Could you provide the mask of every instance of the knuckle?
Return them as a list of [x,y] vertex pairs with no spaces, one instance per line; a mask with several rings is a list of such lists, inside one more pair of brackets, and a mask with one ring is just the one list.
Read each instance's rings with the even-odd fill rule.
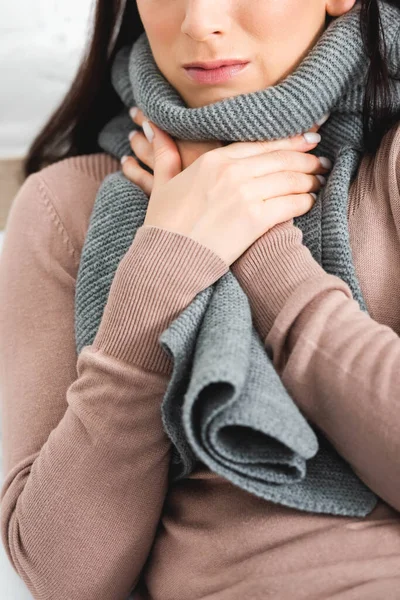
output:
[[137,183],[137,174],[134,168],[130,168],[132,169],[128,169],[125,173],[126,178],[132,183]]
[[130,139],[130,145],[133,150],[140,148],[141,144],[140,142],[141,138],[143,140],[144,135],[142,133],[142,136],[138,130],[135,135],[133,135]]
[[148,166],[152,167],[153,161],[153,153],[151,149],[145,149],[147,150],[143,152],[143,156],[142,161],[143,162]]
[[288,197],[288,199],[290,212],[293,213],[297,214],[297,213],[299,209],[299,200],[298,196],[292,195]]
[[271,150],[271,146],[274,141],[275,140],[256,140],[256,142],[264,152],[268,152]]
[[133,156],[129,156],[127,160],[122,164],[122,171],[126,174],[130,174],[134,172],[137,161],[135,157]]
[[313,175],[308,174],[301,172],[291,172],[290,179],[290,185],[294,192],[300,193],[307,192],[314,189],[316,181],[319,185],[318,179]]
[[222,160],[222,156],[219,150],[219,148],[214,148],[210,150],[208,150],[201,155],[201,157],[206,164],[210,165],[219,164]]
[[241,173],[238,163],[229,159],[221,159],[218,163],[216,169],[216,178],[219,183],[225,185],[229,185],[235,192],[240,190],[241,188],[246,189],[244,187],[245,181]]
[[197,159],[201,165],[207,166],[211,163],[209,155],[209,153],[202,153]]
[[219,164],[218,159],[218,157],[214,155],[210,156],[213,152],[214,151],[210,151],[203,154],[196,159],[199,161],[199,166],[203,169],[207,171],[213,168]]
[[228,162],[221,163],[220,166],[220,171],[224,178],[228,178],[232,181],[236,181],[238,177],[238,168],[237,164],[236,164],[231,161],[226,161]]
[[247,213],[248,217],[252,223],[257,224],[255,225],[260,224],[261,221],[263,216],[263,204],[258,202],[247,202]]
[[131,181],[136,181],[136,176],[135,165],[133,164],[129,164],[129,166],[126,162],[124,165],[123,172],[124,176]]
[[159,145],[154,151],[154,156],[157,160],[163,158],[164,156],[169,154],[169,150],[167,146],[165,145]]
[[287,171],[285,175],[287,183],[288,183],[291,189],[297,189],[300,187],[301,181],[301,174],[293,171]]
[[281,169],[282,170],[287,170],[289,166],[290,160],[289,156],[287,152],[281,149],[275,151],[274,156],[277,163]]

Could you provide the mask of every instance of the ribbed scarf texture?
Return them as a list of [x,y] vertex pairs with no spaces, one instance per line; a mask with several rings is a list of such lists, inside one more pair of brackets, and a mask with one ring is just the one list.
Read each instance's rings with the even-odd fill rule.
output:
[[[359,517],[368,515],[376,505],[377,497],[358,477],[321,432],[312,428],[284,387],[252,322],[249,300],[230,270],[213,285],[202,291],[159,337],[159,343],[173,362],[173,371],[161,405],[163,426],[172,443],[170,481],[175,482],[189,475],[199,460],[233,484],[261,498],[304,511]],[[98,139],[101,149],[119,159],[125,154],[133,155],[128,138],[129,131],[136,127],[128,113],[129,107],[138,106],[150,120],[175,138],[186,140],[254,141],[288,137],[307,131],[328,111],[332,115],[321,128],[322,141],[312,153],[330,157],[333,168],[312,209],[293,223],[303,231],[303,242],[326,271],[347,282],[362,311],[367,309],[355,271],[350,244],[347,220],[347,206],[350,186],[357,172],[363,152],[362,111],[368,62],[361,39],[359,9],[357,3],[351,11],[331,22],[316,44],[293,73],[279,84],[255,92],[232,97],[198,108],[189,108],[158,69],[145,32],[133,45],[119,50],[112,68],[112,82],[125,107],[102,129]],[[115,272],[145,218],[148,202],[146,194],[119,171],[106,177],[98,190],[83,249],[77,277],[75,317],[77,353],[94,341]],[[400,106],[400,83],[395,81],[400,69],[400,11],[380,1],[383,26],[389,51],[389,68],[396,104]]]

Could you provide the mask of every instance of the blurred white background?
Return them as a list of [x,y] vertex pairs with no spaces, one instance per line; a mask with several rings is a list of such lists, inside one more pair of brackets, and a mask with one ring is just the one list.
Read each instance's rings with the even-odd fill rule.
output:
[[76,71],[86,35],[92,0],[0,0],[0,158],[18,157],[25,154],[30,141],[66,91]]
[[[4,179],[7,175],[7,159],[24,157],[30,142],[66,92],[76,72],[88,31],[88,23],[95,0],[0,0],[0,161],[3,165],[3,185],[6,189]],[[31,596],[23,582],[13,569],[5,553],[4,547],[0,543],[0,598],[7,600],[32,600]],[[4,481],[0,463],[0,482]],[[0,230],[0,252],[1,250],[2,234]],[[0,177],[0,203],[2,182]]]

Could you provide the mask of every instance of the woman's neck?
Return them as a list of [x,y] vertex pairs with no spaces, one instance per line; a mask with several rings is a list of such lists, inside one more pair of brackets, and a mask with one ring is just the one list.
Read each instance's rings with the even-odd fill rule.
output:
[[180,140],[176,140],[175,142],[178,148],[181,157],[182,163],[182,170],[184,170],[188,167],[198,158],[202,155],[216,148],[220,147],[224,145],[223,143],[217,140],[203,141],[195,142],[197,141]]

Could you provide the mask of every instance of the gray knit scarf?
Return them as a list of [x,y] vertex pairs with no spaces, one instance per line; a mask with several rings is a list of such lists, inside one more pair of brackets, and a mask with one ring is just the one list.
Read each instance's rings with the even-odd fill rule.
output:
[[[189,475],[199,461],[240,488],[267,500],[304,511],[359,517],[368,515],[377,504],[377,496],[365,485],[317,428],[313,430],[283,385],[252,322],[249,300],[230,270],[213,285],[202,291],[159,337],[161,346],[173,360],[173,370],[161,407],[162,423],[172,443],[170,481],[175,482]],[[198,108],[188,108],[178,93],[163,76],[156,65],[145,33],[130,47],[121,48],[112,67],[112,82],[125,107],[99,133],[99,145],[119,160],[124,154],[133,155],[127,135],[135,125],[127,111],[135,104],[155,123],[175,138],[189,140],[252,141],[287,137],[307,131],[327,112],[332,114],[321,129],[322,141],[313,153],[329,156],[334,166],[312,209],[294,222],[303,231],[303,242],[326,271],[343,279],[349,286],[361,309],[367,310],[355,272],[349,240],[347,220],[347,204],[350,184],[355,176],[363,153],[361,113],[368,60],[364,52],[360,31],[358,3],[350,12],[331,22],[314,47],[294,72],[279,84],[253,93],[244,94]],[[146,194],[119,171],[106,176],[98,191],[91,217],[77,277],[75,322],[77,353],[94,340],[117,266],[144,220],[148,201]],[[389,54],[390,72],[400,105],[400,84],[394,82],[399,70],[399,40],[400,12],[381,1],[380,5]]]

